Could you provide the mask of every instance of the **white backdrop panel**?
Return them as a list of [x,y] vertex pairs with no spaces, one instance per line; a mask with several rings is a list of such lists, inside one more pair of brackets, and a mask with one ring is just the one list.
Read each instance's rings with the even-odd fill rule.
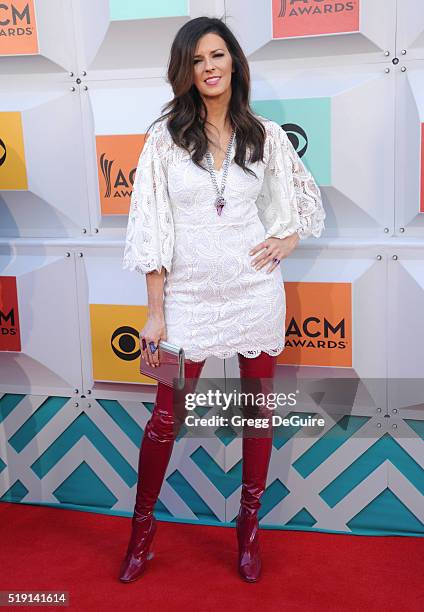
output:
[[21,340],[21,352],[0,352],[0,390],[5,392],[56,395],[69,394],[81,386],[81,362],[77,297],[74,259],[73,255],[65,246],[41,245],[24,246],[17,243],[8,245],[0,245],[0,275],[5,276],[16,276]]
[[28,178],[28,190],[4,190],[0,192],[0,235],[10,237],[27,237],[31,236],[40,238],[80,236],[88,226],[89,219],[88,214],[85,160],[83,154],[80,98],[74,93],[66,92],[65,85],[59,85],[59,89],[41,90],[30,86],[17,88],[12,92],[7,91],[8,85],[4,81],[0,88],[0,110],[21,112],[25,154],[24,162]]
[[[81,95],[82,109],[82,117],[84,128],[84,144],[87,158],[88,180],[91,226],[98,229],[103,236],[122,237],[128,221],[127,214],[110,216],[101,214],[99,184],[96,161],[96,136],[107,135],[144,134],[150,123],[159,115],[161,107],[173,96],[170,87],[160,78],[150,78],[148,79],[130,79],[115,81],[98,81],[91,84],[90,89]],[[141,148],[134,160],[134,168],[137,164]],[[114,112],[124,108],[126,112]]]
[[[394,179],[393,167],[394,131],[394,81],[390,75],[385,74],[381,66],[351,66],[348,73],[342,74],[338,68],[286,70],[282,74],[279,66],[268,63],[263,67],[256,64],[253,72],[252,97],[254,101],[267,100],[281,100],[282,105],[296,99],[310,99],[329,98],[331,106],[331,169],[331,185],[320,185],[327,215],[325,232],[322,237],[326,239],[334,237],[368,237],[393,231]],[[290,121],[290,110],[286,115]]]
[[[39,53],[34,55],[2,56],[0,42],[0,75],[27,75],[53,73],[58,73],[75,69],[76,61],[76,50],[74,37],[72,9],[72,0],[36,0],[34,2]],[[3,19],[12,18],[9,11],[5,18],[3,12]],[[5,6],[9,8],[12,3],[8,2]],[[34,29],[34,24],[29,25]]]
[[202,15],[215,16],[223,16],[225,11],[224,0],[196,0],[188,3],[189,9],[187,16],[175,16],[155,18],[144,18],[110,21],[109,0],[91,0],[89,4],[84,0],[74,0],[74,9],[78,46],[78,65],[80,71],[87,71],[91,78],[110,78],[118,69],[120,77],[149,72],[153,75],[162,74],[163,68],[167,63],[171,44],[177,30],[188,20]]
[[[284,264],[283,279],[289,282],[315,282],[352,283],[352,369],[359,378],[384,378],[386,374],[386,334],[387,324],[384,307],[386,300],[386,266],[385,257],[377,259],[382,250],[375,247],[362,245],[355,247],[314,249],[313,247],[306,249],[296,249]],[[332,376],[334,368],[326,366],[326,375]]]
[[[234,32],[251,61],[277,60],[280,67],[286,67],[288,62],[294,67],[303,67],[306,58],[309,66],[320,65],[328,63],[342,65],[358,62],[384,62],[386,59],[383,52],[389,50],[394,51],[395,21],[395,0],[360,0],[359,7],[360,26],[358,32],[345,32],[295,36],[279,39],[272,39],[271,0],[260,2],[253,0],[226,0],[226,22]],[[286,2],[286,11],[294,10],[299,11],[324,11],[326,5],[333,9],[336,5],[307,0],[306,4]],[[329,27],[336,18],[334,13],[330,16]],[[343,9],[347,11],[347,3],[338,3]]]
[[424,123],[424,80],[423,63],[420,59],[407,63],[407,71],[397,70],[396,75],[396,136],[395,159],[396,176],[395,187],[395,225],[396,233],[405,237],[417,237],[424,238],[424,212],[420,212],[420,205],[421,193],[424,189],[421,179],[421,168],[424,151],[424,142],[422,138],[422,127]]
[[396,55],[403,61],[404,50],[407,59],[424,58],[424,3],[420,0],[400,0],[397,4],[397,10],[396,21],[397,25],[396,36]]

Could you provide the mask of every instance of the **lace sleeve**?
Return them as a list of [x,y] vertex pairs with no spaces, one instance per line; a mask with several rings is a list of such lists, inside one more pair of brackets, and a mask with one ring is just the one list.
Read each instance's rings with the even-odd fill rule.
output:
[[304,239],[310,236],[320,237],[325,226],[324,221],[326,214],[323,207],[320,190],[312,175],[304,165],[284,130],[275,122],[269,122],[268,157],[262,189],[257,201],[258,213],[266,231],[266,238],[273,236],[283,238],[297,232],[300,238]]
[[161,271],[162,265],[170,273],[174,244],[174,226],[167,185],[167,174],[164,167],[166,156],[166,145],[164,131],[165,127],[157,123],[147,136],[137,164],[130,206],[123,259],[122,268],[136,271],[144,274],[154,270]]

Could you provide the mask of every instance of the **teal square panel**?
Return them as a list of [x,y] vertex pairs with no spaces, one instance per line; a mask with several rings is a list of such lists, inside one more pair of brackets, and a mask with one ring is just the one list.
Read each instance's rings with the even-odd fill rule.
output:
[[309,98],[278,100],[257,100],[251,103],[252,109],[258,114],[276,122],[285,130],[302,161],[313,176],[319,186],[331,186],[331,99],[327,97]]
[[110,21],[129,20],[188,16],[188,0],[157,0],[153,3],[148,0],[109,0],[110,6]]

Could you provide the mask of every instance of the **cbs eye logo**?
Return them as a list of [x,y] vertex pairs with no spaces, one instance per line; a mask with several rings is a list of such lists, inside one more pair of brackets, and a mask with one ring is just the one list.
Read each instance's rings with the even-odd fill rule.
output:
[[6,160],[7,155],[7,151],[5,142],[0,138],[0,166],[4,164]]
[[113,351],[117,357],[125,361],[132,361],[137,359],[141,354],[139,337],[139,333],[135,328],[128,326],[123,326],[116,329],[111,336],[111,346]]
[[[308,147],[308,138],[307,134],[304,129],[300,126],[292,123],[288,123],[281,126],[285,131],[295,150],[301,159],[305,153]],[[301,144],[303,138],[304,142]]]

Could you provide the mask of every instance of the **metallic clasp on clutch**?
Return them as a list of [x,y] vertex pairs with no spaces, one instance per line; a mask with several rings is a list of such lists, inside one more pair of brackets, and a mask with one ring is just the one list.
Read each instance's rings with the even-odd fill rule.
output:
[[158,367],[154,367],[145,361],[141,355],[140,360],[140,373],[179,390],[183,389],[185,385],[185,356],[183,348],[168,342],[164,340],[160,340],[158,344],[160,357]]

